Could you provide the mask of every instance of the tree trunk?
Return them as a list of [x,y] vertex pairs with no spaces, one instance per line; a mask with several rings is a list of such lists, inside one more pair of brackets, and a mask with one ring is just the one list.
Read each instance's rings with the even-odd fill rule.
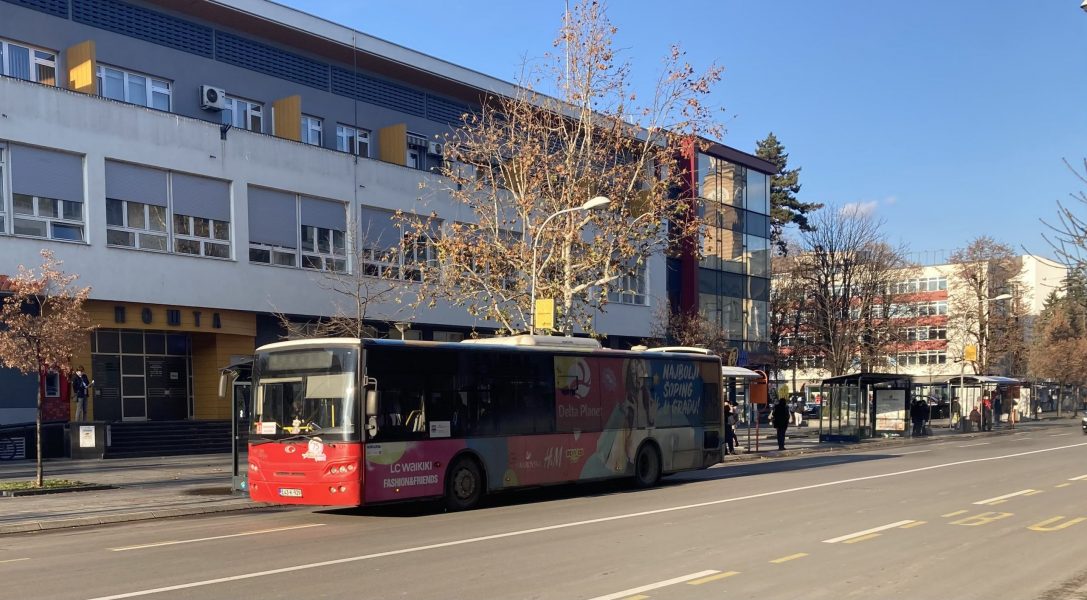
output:
[[41,376],[41,372],[39,369],[37,384],[37,405],[35,431],[36,445],[36,487],[43,488],[43,469],[42,446],[43,395]]

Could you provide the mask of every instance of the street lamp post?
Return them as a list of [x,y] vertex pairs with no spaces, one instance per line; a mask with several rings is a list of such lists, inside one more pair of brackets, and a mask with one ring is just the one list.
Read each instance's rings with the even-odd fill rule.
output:
[[587,211],[606,206],[610,203],[610,199],[603,196],[597,196],[579,206],[560,210],[548,216],[536,230],[536,234],[533,240],[532,251],[530,305],[531,317],[530,334],[535,334],[535,310],[537,278],[537,261],[538,243],[547,224],[554,218],[563,214],[579,211]]

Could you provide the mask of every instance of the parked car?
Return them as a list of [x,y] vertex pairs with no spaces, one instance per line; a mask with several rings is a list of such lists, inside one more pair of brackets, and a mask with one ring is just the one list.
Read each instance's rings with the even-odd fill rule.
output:
[[821,409],[821,405],[813,402],[806,402],[803,411],[803,415],[805,419],[816,420],[820,419]]
[[950,405],[948,401],[944,399],[940,399],[929,397],[928,399],[928,403],[930,411],[929,419],[941,419],[948,418],[950,414]]

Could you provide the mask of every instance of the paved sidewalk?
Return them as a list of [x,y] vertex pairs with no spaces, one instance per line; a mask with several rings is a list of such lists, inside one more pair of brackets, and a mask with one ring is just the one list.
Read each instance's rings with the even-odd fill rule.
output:
[[[87,483],[112,485],[115,489],[0,498],[0,534],[24,532],[250,509],[268,505],[253,502],[245,495],[231,495],[232,467],[230,454],[102,460],[48,459],[44,464],[45,478],[78,480]],[[0,481],[33,479],[35,471],[34,461],[0,462]]]
[[[45,477],[80,480],[87,483],[111,485],[116,489],[5,498],[0,498],[0,534],[17,533],[250,509],[272,506],[251,501],[246,496],[230,494],[232,468],[230,454],[103,460],[47,460],[44,465]],[[1066,425],[1072,422],[1066,418],[1058,421],[1047,420],[1022,422],[1015,429],[1003,428],[991,432],[959,433],[943,427],[933,428],[933,435],[920,438],[876,438],[856,444],[818,443],[818,427],[790,429],[785,451],[777,451],[773,430],[759,429],[759,452],[741,450],[741,455],[725,457],[724,464],[846,450],[922,444],[958,437],[963,439],[1006,434],[1053,425]],[[35,466],[33,461],[0,462],[0,481],[33,479]],[[739,429],[741,446],[746,446],[748,438],[746,429]]]

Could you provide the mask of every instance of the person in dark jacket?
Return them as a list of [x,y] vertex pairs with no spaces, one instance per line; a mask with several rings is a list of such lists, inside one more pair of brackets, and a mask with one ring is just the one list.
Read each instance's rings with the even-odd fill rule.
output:
[[780,397],[771,414],[771,422],[777,432],[777,439],[779,450],[785,450],[785,434],[791,420],[790,410],[785,400]]
[[910,409],[910,414],[913,425],[912,435],[916,437],[924,435],[924,426],[929,416],[929,407],[927,402],[921,398],[915,398],[912,403]]
[[75,412],[75,422],[83,422],[87,415],[87,401],[89,389],[93,382],[87,376],[81,364],[71,376],[71,383],[73,390],[72,400],[76,403]]
[[723,407],[725,443],[724,450],[724,455],[736,454],[734,441],[735,439],[734,422],[733,420],[735,412],[734,407],[730,403],[726,401]]

